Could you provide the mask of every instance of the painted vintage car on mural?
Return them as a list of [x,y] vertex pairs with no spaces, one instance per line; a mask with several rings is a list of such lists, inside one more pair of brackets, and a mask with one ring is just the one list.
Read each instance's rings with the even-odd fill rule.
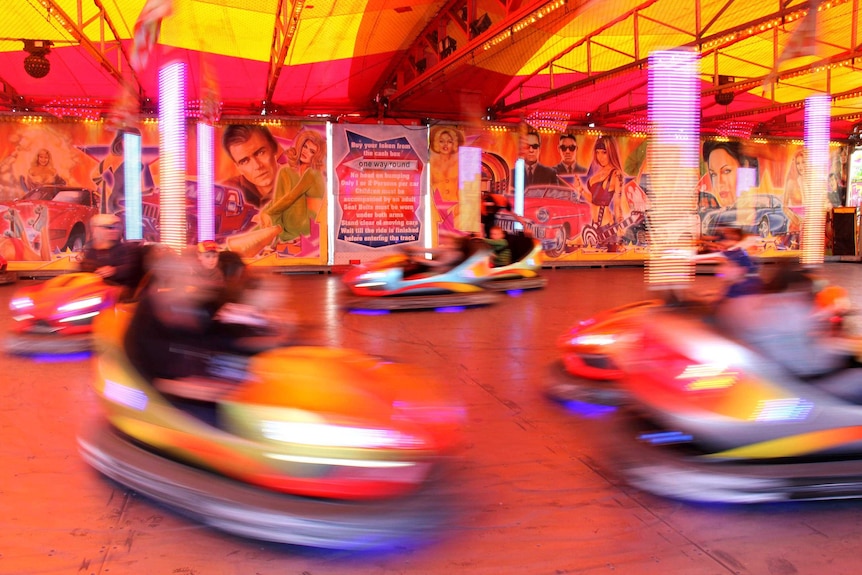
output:
[[50,253],[57,253],[68,250],[76,252],[82,249],[89,235],[89,220],[100,211],[100,198],[98,193],[86,188],[62,185],[46,185],[31,190],[19,199],[9,202],[0,203],[0,212],[5,225],[2,234],[10,238],[17,239],[33,247],[36,252],[40,251],[43,235],[42,230],[47,225]]
[[[538,186],[525,189],[523,219],[527,221],[528,230],[533,237],[541,241],[544,252],[550,257],[557,257],[566,253],[570,246],[581,241],[582,232],[591,224],[591,211],[590,206],[581,193],[566,186]],[[503,212],[496,215],[496,224],[509,234],[515,232],[519,221],[510,214]],[[514,206],[514,200],[510,198],[510,203]]]
[[[216,183],[213,187],[213,196],[214,202],[213,211],[215,240],[221,240],[233,234],[249,230],[253,224],[253,219],[257,212],[257,208],[246,202],[242,192],[236,188]],[[143,197],[142,204],[142,218],[143,240],[158,243],[160,230],[160,197],[158,191]],[[197,183],[189,180],[186,185],[187,208],[186,212],[188,237],[190,242],[196,241],[198,225],[197,200]]]
[[754,194],[749,196],[745,196],[729,207],[710,211],[703,216],[702,232],[706,235],[714,235],[721,227],[738,227],[746,234],[758,235],[764,237],[788,233],[789,219],[785,212],[782,201],[778,196],[770,194]]

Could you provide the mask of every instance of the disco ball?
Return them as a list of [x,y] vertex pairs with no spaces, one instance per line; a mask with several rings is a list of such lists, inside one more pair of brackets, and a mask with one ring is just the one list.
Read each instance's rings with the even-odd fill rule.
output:
[[29,54],[24,61],[24,69],[29,75],[35,78],[43,78],[50,72],[50,61],[42,54]]

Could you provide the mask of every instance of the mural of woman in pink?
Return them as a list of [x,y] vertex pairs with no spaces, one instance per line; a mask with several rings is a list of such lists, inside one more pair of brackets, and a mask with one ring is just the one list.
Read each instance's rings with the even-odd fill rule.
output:
[[324,207],[326,188],[323,172],[326,156],[326,144],[322,135],[315,130],[302,130],[297,135],[291,148],[286,151],[287,165],[279,170],[272,201],[263,208],[263,214],[271,219],[271,224],[281,226],[281,231],[278,235],[276,248],[278,252],[287,255],[297,255],[302,252],[302,237],[310,237],[312,221],[319,222],[318,218],[325,215]]

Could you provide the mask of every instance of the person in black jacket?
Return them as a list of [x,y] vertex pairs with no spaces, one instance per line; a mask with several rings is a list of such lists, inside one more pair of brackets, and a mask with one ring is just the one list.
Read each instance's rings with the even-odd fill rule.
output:
[[135,291],[140,281],[142,273],[141,256],[136,248],[122,241],[123,232],[120,218],[113,214],[97,214],[90,220],[91,238],[82,251],[79,267],[80,271],[94,273],[102,278],[106,283],[123,287],[128,294]]

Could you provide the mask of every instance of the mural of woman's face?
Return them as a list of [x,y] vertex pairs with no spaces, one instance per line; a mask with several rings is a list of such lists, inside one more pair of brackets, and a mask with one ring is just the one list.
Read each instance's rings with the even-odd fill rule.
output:
[[319,149],[319,146],[311,140],[306,140],[303,144],[300,151],[299,162],[302,164],[310,164],[317,153]]
[[47,166],[50,161],[50,153],[46,150],[39,150],[37,158],[38,164],[41,166]]
[[805,156],[802,154],[798,154],[795,158],[795,163],[796,169],[799,174],[803,174],[805,170]]
[[709,155],[707,163],[708,170],[712,184],[713,190],[717,197],[718,202],[722,207],[731,205],[736,201],[737,181],[737,172],[740,166],[739,162],[726,150],[722,148],[716,148]]
[[594,152],[596,162],[602,167],[606,167],[609,163],[609,156],[607,150],[603,148],[597,148]]
[[454,150],[454,139],[450,133],[444,131],[439,134],[437,138],[437,149],[439,153],[444,154],[451,154]]

